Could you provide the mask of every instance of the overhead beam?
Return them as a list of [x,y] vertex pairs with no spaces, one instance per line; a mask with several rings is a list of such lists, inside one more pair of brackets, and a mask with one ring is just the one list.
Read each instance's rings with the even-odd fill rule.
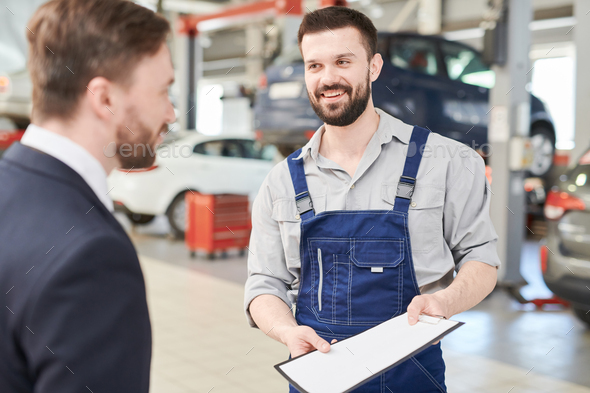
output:
[[226,8],[222,11],[205,15],[189,15],[180,17],[179,32],[187,34],[191,32],[203,31],[225,27],[252,20],[252,18],[270,16],[293,15],[302,15],[302,4],[301,0],[261,0],[255,2],[243,4]]
[[496,83],[490,93],[490,124],[488,130],[488,139],[492,148],[490,162],[494,176],[493,184],[489,190],[492,195],[490,212],[498,237],[498,253],[502,263],[499,273],[498,281],[506,287],[518,288],[525,283],[520,271],[522,246],[526,230],[525,224],[526,208],[524,189],[524,181],[525,167],[517,164],[522,163],[521,154],[525,149],[517,142],[525,140],[529,132],[530,117],[530,94],[525,88],[531,77],[529,56],[531,35],[529,27],[532,17],[531,0],[504,0],[505,7],[495,29],[507,29],[507,34],[498,34],[496,49],[501,51],[500,47],[507,46],[505,64],[492,66],[496,76]]
[[[574,15],[573,6],[569,5],[565,6],[550,8],[544,8],[535,10],[533,14],[533,21],[538,21],[552,19],[572,17]],[[443,17],[442,26],[442,31],[452,31],[476,28],[479,28],[483,19],[481,18],[465,20],[446,22]]]

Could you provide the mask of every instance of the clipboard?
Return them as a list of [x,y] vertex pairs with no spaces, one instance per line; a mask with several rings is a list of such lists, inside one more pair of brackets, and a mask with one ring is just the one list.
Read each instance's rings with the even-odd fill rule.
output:
[[407,320],[407,312],[367,330],[331,345],[330,353],[322,353],[316,350],[273,366],[277,371],[302,393],[347,393],[414,356],[459,327],[465,323],[425,315],[421,315],[417,324],[410,326]]

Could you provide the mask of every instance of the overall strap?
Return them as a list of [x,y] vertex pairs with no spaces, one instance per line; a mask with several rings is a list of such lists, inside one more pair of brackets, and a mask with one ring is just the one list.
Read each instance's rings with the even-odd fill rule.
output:
[[313,204],[309,192],[305,175],[303,158],[296,159],[301,153],[302,148],[289,155],[287,161],[292,181],[296,194],[295,199],[298,213],[301,219],[304,220],[314,216]]
[[399,180],[395,202],[394,209],[396,211],[407,213],[415,187],[416,181],[416,177],[422,157],[424,146],[431,131],[420,127],[416,126],[413,129],[404,166],[403,173]]

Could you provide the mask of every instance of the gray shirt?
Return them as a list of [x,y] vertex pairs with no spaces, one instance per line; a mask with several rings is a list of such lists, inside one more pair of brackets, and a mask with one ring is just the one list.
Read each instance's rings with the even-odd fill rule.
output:
[[[489,215],[491,191],[486,177],[483,159],[472,149],[458,142],[431,132],[424,150],[408,214],[408,222],[411,247],[417,280],[422,293],[432,293],[448,286],[452,280],[454,271],[458,271],[465,262],[474,260],[498,267],[500,262],[496,249],[497,236]],[[398,182],[403,170],[406,156],[416,151],[416,147],[409,144],[413,127],[375,108],[380,117],[378,128],[368,144],[353,177],[334,162],[320,155],[319,148],[324,128],[323,124],[303,148],[298,158],[303,160],[306,177],[315,213],[337,210],[390,210],[394,205]],[[252,208],[252,231],[248,261],[248,277],[245,288],[245,309],[250,326],[256,326],[247,310],[254,297],[264,294],[276,295],[290,307],[296,303],[300,277],[300,222],[295,203],[295,194],[286,159],[273,168],[261,186]]]

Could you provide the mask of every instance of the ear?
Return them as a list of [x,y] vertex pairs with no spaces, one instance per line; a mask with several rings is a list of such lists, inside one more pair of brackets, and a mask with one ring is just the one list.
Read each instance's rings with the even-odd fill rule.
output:
[[370,65],[369,67],[371,72],[370,74],[370,78],[371,82],[374,82],[379,76],[383,65],[383,61],[382,57],[380,53],[376,53],[371,60]]
[[95,116],[104,121],[109,122],[114,119],[114,115],[117,111],[115,95],[115,87],[113,83],[104,77],[95,77],[89,82],[87,86],[85,99],[87,100],[91,109]]

